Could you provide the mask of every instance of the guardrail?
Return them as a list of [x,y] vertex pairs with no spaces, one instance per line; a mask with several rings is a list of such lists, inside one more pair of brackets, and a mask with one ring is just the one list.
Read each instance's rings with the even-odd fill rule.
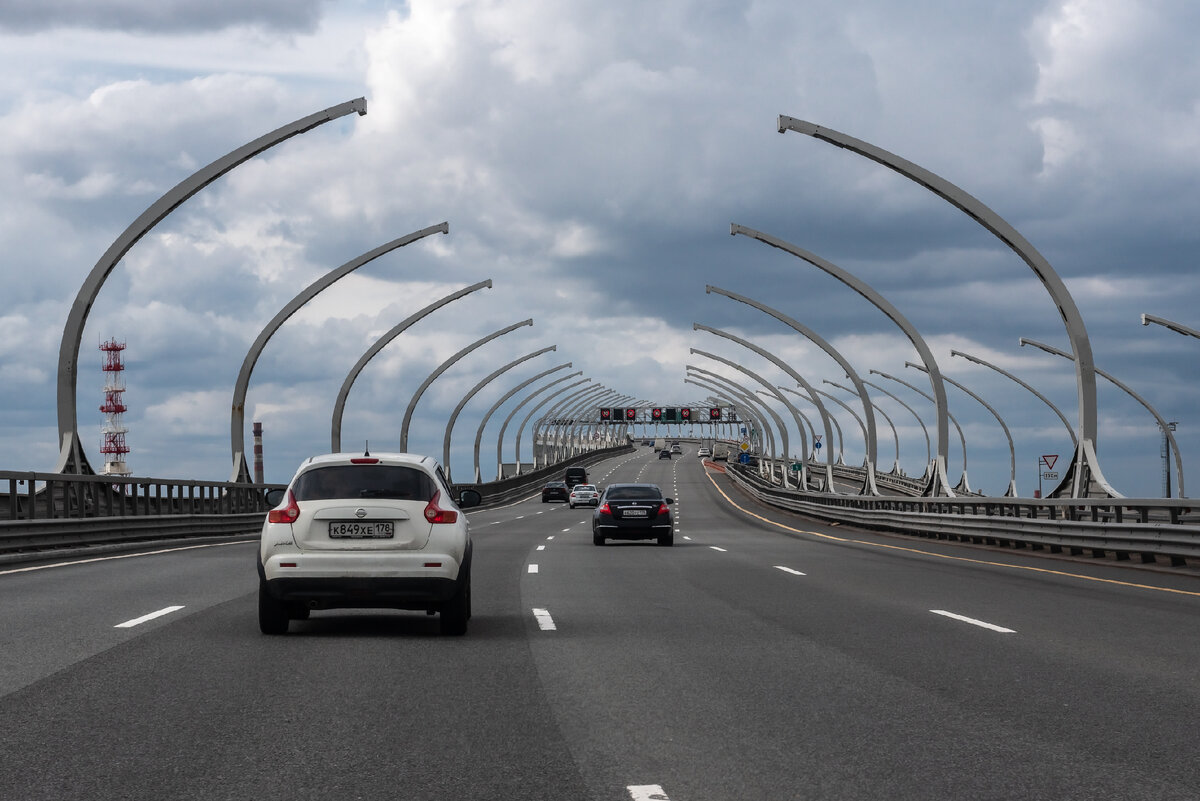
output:
[[[257,534],[269,507],[264,496],[267,490],[287,487],[283,484],[242,484],[226,482],[5,471],[0,471],[0,555],[7,561],[40,558],[57,549],[102,545],[128,545],[149,540],[178,539]],[[459,489],[471,488],[481,492],[483,508],[499,505],[524,497],[560,475],[569,466],[590,464],[633,449],[627,445],[585,453],[533,472],[496,482],[454,485]]]
[[731,464],[726,472],[741,487],[761,502],[821,520],[849,524],[868,529],[885,530],[923,537],[1072,554],[1104,558],[1111,555],[1120,560],[1136,558],[1147,564],[1162,560],[1174,566],[1185,566],[1189,560],[1200,563],[1200,523],[1187,499],[1033,499],[973,496],[953,498],[910,498],[898,496],[860,496],[806,493],[778,488],[740,466]]

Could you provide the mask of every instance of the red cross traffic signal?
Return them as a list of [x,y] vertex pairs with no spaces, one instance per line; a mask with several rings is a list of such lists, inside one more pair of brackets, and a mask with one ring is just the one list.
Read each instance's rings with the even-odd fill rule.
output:
[[637,414],[637,408],[625,408],[625,420],[636,420]]
[[722,416],[720,407],[713,407],[709,409],[709,420],[720,420]]
[[600,408],[600,414],[601,420],[611,420],[611,408]]
[[681,408],[679,414],[680,412],[680,418],[685,421],[691,421],[691,410],[688,408]]
[[651,415],[653,420],[657,421],[661,420],[662,416],[662,408],[653,408]]

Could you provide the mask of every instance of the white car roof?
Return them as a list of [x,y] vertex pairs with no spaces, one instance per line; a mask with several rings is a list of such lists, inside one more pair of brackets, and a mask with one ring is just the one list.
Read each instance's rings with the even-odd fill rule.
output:
[[351,464],[353,459],[361,459],[366,458],[377,459],[379,464],[418,466],[430,471],[435,471],[439,465],[432,457],[409,453],[387,452],[377,452],[365,454],[361,452],[342,452],[336,453],[323,454],[310,457],[303,462],[300,469],[324,465]]

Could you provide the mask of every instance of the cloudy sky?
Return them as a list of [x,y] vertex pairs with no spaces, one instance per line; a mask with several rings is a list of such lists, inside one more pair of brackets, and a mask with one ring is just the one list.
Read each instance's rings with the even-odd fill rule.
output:
[[[771,305],[821,334],[863,374],[874,368],[928,389],[912,348],[896,326],[853,291],[798,259],[728,231],[732,221],[770,233],[834,262],[877,289],[922,332],[944,372],[990,401],[1016,439],[1018,490],[1033,493],[1040,454],[1070,455],[1069,435],[1050,409],[1009,379],[949,354],[954,348],[994,362],[1031,384],[1077,421],[1074,374],[1068,361],[1017,345],[1022,336],[1070,350],[1058,312],[1029,267],[976,223],[923,188],[870,161],[803,135],[776,133],[777,114],[809,120],[885,148],[954,182],[1013,223],[1061,274],[1086,321],[1096,362],[1176,422],[1185,471],[1200,447],[1197,380],[1200,342],[1138,321],[1144,312],[1200,328],[1195,260],[1200,229],[1200,7],[1188,0],[1013,0],[1006,2],[835,0],[702,1],[310,0],[3,0],[0,12],[0,340],[0,432],[4,469],[51,470],[57,460],[56,371],[64,323],[81,285],[106,248],[158,197],[207,163],[284,124],[361,95],[369,108],[284,142],[224,176],[178,208],[127,253],[98,295],[83,336],[78,381],[79,428],[92,463],[100,462],[101,339],[126,341],[129,463],[135,474],[224,480],[230,473],[229,411],[236,374],[254,337],[291,298],[326,272],[404,234],[447,220],[451,229],[376,259],[321,294],[280,328],[254,369],[246,417],[264,421],[267,480],[285,481],[304,456],[328,450],[331,408],[348,370],[381,335],[427,303],[485,278],[495,282],[418,322],[367,365],[348,399],[342,442],[394,449],[412,392],[442,361],[481,337],[532,316],[534,323],[479,348],[435,381],[417,407],[408,448],[438,455],[450,411],[465,392],[498,366],[551,344],[558,348],[509,371],[474,398],[455,425],[451,466],[463,478],[482,413],[516,383],[568,360],[596,383],[667,406],[697,402],[707,393],[683,381],[688,363],[750,381],[688,348],[710,350],[791,387],[783,372],[733,343],[691,328],[695,321],[731,331],[782,356],[814,384],[845,380],[835,361],[769,316],[704,290],[708,283]],[[1161,495],[1163,462],[1154,418],[1125,394],[1100,380],[1098,450],[1105,475],[1127,496]],[[950,386],[949,410],[965,429],[970,486],[999,494],[1009,482],[1008,447],[997,421],[977,402]],[[879,391],[873,394],[899,429],[901,467],[921,471],[926,443],[913,415]],[[875,377],[916,411],[933,428],[932,406],[910,389]],[[841,411],[847,462],[864,458],[856,423]],[[484,432],[484,476],[492,473],[498,425],[514,398]],[[880,419],[880,466],[891,468],[896,442]],[[951,427],[951,480],[962,474],[961,448]]]

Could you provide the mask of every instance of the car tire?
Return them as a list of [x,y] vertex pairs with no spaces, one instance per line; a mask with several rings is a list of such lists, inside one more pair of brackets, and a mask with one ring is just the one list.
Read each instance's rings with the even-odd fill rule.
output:
[[302,602],[291,602],[286,604],[288,612],[289,619],[294,620],[308,620],[310,617],[310,608]]
[[605,537],[597,532],[593,532],[593,544],[596,546],[601,546],[605,545]]
[[287,605],[283,602],[271,596],[264,581],[260,580],[258,603],[258,615],[260,632],[267,635],[278,635],[287,633],[289,625],[289,617]]
[[575,505],[573,504],[569,504],[571,510],[572,508],[572,511],[575,507]]
[[468,621],[471,616],[471,600],[470,573],[466,571],[455,594],[441,609],[439,621],[441,634],[451,636],[461,636],[466,633]]
[[665,547],[669,547],[673,546],[673,532],[661,535],[657,538],[657,545]]

